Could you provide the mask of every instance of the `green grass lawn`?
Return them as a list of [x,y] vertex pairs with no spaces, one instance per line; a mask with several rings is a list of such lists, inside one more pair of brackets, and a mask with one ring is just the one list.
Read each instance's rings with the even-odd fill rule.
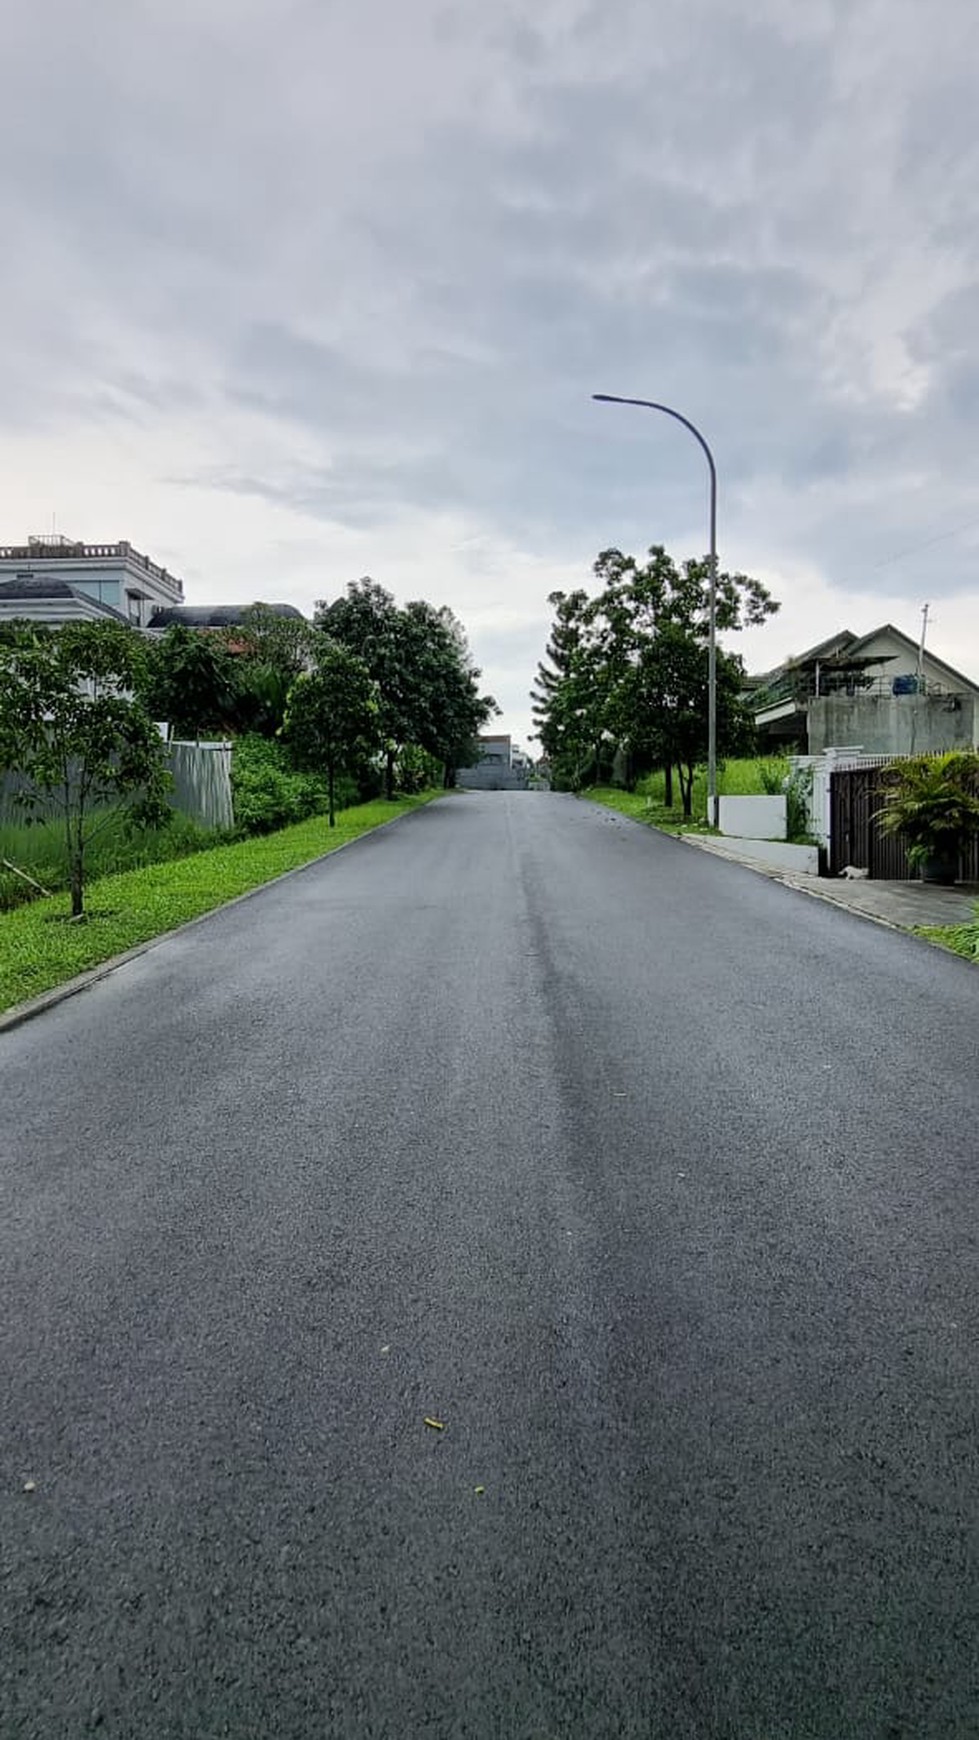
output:
[[673,810],[667,809],[663,802],[638,790],[631,793],[615,787],[591,787],[580,794],[586,799],[622,813],[634,819],[666,831],[677,833],[683,831],[703,833],[713,832],[703,820],[684,821],[679,805]]
[[[190,855],[221,843],[222,836],[205,829],[187,817],[175,811],[167,827],[144,829],[127,828],[122,812],[108,817],[91,842],[86,853],[87,876],[92,879]],[[68,887],[69,881],[63,821],[51,820],[31,823],[0,820],[0,860],[7,859],[53,894]],[[30,885],[0,862],[0,913],[37,897]]]
[[[701,769],[695,773],[692,791],[692,814],[690,819],[684,820],[678,782],[674,776],[674,805],[668,808],[665,802],[665,777],[662,771],[651,774],[641,779],[632,793],[608,786],[588,788],[581,796],[666,831],[712,833],[705,820],[707,809],[707,772]],[[774,794],[782,790],[782,781],[790,771],[788,762],[780,757],[752,757],[729,760],[718,767],[717,789],[720,795],[729,796]]]
[[435,791],[418,796],[363,804],[339,812],[334,830],[321,815],[269,835],[221,846],[174,861],[158,863],[95,880],[86,889],[87,916],[80,922],[68,922],[69,900],[64,893],[0,914],[0,1011],[31,998],[107,960],[207,912],[285,872],[301,866],[443,794]]

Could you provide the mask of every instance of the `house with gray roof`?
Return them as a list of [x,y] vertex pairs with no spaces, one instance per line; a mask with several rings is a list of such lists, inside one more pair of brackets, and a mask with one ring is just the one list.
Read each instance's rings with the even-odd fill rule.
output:
[[858,748],[867,754],[893,755],[979,747],[979,685],[891,624],[885,624],[862,637],[844,629],[766,674],[750,678],[747,697],[763,749],[819,754],[827,748]]
[[110,621],[127,625],[127,618],[111,605],[103,602],[63,579],[29,577],[0,581],[0,623],[27,620],[51,627],[59,627],[69,622]]

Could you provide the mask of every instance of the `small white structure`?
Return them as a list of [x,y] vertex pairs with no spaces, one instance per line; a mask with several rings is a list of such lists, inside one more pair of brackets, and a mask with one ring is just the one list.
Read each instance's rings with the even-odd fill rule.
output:
[[787,836],[787,801],[785,795],[749,795],[723,796],[719,797],[719,825],[721,834],[739,839],[767,841],[784,841]]

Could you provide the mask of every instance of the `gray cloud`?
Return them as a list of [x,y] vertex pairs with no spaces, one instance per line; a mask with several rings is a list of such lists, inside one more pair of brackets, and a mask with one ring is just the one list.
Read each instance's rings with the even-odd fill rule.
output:
[[[800,561],[868,588],[917,594],[922,567],[879,560],[970,518],[971,450],[978,407],[979,226],[975,216],[975,25],[965,0],[940,0],[935,18],[911,0],[762,0],[740,11],[718,0],[460,4],[351,0],[270,9],[258,0],[106,0],[97,21],[64,0],[50,0],[6,25],[6,100],[0,111],[0,222],[9,241],[1,283],[0,396],[19,433],[64,447],[103,430],[152,444],[153,481],[173,479],[174,511],[235,495],[255,513],[282,516],[360,534],[441,513],[484,529],[504,547],[588,559],[602,544],[703,539],[704,474],[699,453],[666,421],[589,403],[594,390],[650,395],[677,404],[707,431],[719,457],[725,547],[765,548],[770,566]],[[949,588],[979,589],[979,551],[963,536],[940,566]],[[525,659],[531,629],[493,646],[495,659]]]

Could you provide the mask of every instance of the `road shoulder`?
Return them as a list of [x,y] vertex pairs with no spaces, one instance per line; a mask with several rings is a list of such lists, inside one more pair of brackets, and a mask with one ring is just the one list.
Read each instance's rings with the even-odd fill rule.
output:
[[917,883],[809,876],[767,865],[737,852],[737,843],[726,838],[722,849],[710,836],[682,835],[682,843],[734,863],[795,890],[883,926],[921,936],[925,940],[947,947],[942,937],[930,933],[963,926],[975,922],[979,887],[940,888]]

